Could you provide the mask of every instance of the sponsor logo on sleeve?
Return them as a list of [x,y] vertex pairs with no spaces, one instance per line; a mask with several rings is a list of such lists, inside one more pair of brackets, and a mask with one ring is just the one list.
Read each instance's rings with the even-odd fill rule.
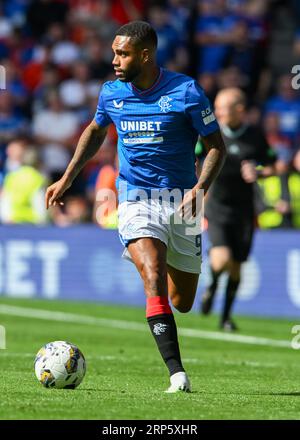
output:
[[206,125],[207,125],[212,122],[216,120],[215,116],[210,107],[207,107],[205,110],[201,111],[201,114],[203,119],[203,123]]

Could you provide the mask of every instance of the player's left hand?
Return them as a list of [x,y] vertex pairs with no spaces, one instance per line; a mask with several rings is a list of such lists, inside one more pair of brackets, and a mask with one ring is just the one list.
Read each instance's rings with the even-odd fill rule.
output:
[[241,166],[241,174],[246,183],[253,183],[257,180],[258,174],[254,163],[250,161],[242,161]]
[[188,221],[195,218],[200,212],[202,206],[202,202],[204,195],[204,190],[196,188],[193,188],[185,194],[182,202],[179,206],[177,210],[178,214],[183,218]]

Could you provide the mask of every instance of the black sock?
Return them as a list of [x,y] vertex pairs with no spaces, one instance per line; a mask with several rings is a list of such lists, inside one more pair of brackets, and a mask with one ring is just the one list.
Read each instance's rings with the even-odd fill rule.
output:
[[208,288],[210,291],[212,295],[214,295],[216,291],[218,283],[218,280],[220,276],[222,273],[222,271],[215,271],[211,268],[212,281],[209,287]]
[[182,365],[178,341],[177,330],[175,320],[173,314],[160,314],[147,318],[148,323],[162,357],[166,365],[169,370],[170,376],[180,371],[185,371]]
[[236,294],[240,282],[239,278],[238,280],[233,280],[233,279],[229,277],[228,280],[226,289],[224,305],[222,319],[223,322],[229,319],[230,319],[231,311],[232,307]]

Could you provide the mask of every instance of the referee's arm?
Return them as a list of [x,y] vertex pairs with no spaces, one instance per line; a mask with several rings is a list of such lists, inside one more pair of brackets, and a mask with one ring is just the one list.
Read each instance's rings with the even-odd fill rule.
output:
[[271,148],[262,132],[258,129],[258,136],[257,145],[259,146],[258,153],[253,161],[247,160],[242,161],[241,166],[241,174],[244,180],[248,183],[253,183],[260,177],[267,177],[278,174],[276,167],[277,156],[275,151]]

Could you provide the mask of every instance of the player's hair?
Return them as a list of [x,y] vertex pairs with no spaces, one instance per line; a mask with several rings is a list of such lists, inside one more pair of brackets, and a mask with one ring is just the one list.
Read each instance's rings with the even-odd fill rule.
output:
[[155,31],[148,22],[140,21],[133,21],[124,25],[117,30],[115,35],[127,36],[132,38],[132,43],[142,48],[150,48],[157,49],[157,35]]

